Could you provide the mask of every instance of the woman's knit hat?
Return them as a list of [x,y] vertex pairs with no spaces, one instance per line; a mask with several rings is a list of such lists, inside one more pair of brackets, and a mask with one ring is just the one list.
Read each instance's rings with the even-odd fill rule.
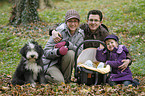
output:
[[70,10],[68,10],[65,16],[65,22],[70,19],[73,18],[75,18],[79,20],[80,22],[80,16],[78,12],[72,9]]
[[106,36],[106,38],[104,40],[104,42],[109,39],[115,39],[113,40],[117,41],[117,44],[119,42],[119,38],[115,35],[110,35]]

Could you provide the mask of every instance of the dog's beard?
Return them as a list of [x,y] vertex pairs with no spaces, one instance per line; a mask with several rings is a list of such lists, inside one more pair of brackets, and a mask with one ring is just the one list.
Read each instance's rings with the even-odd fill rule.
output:
[[31,58],[27,60],[32,63],[36,62],[36,59],[35,58]]
[[[33,79],[36,80],[37,80],[38,73],[42,70],[42,67],[38,65],[36,64],[38,63],[32,62],[29,61],[25,67],[26,69],[34,71],[33,72]],[[33,60],[35,59],[30,59]]]

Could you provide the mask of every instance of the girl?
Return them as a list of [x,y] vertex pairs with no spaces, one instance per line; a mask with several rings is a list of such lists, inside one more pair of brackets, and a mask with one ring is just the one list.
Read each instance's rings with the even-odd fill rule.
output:
[[[127,85],[132,84],[136,86],[135,84],[139,84],[136,80],[135,82],[137,83],[131,83],[133,82],[131,70],[129,68],[128,66],[124,71],[123,71],[119,69],[118,70],[118,66],[122,65],[123,64],[122,60],[125,59],[126,59],[126,53],[129,53],[128,49],[123,45],[119,45],[118,41],[119,43],[119,41],[118,37],[115,35],[108,35],[104,40],[104,41],[107,46],[107,50],[103,51],[105,50],[101,49],[98,48],[96,55],[97,62],[98,61],[104,62],[107,64],[105,65],[110,65],[110,66],[112,69],[108,79],[108,83],[112,86],[116,84],[124,84],[125,86],[129,86]],[[108,59],[107,57],[108,55]]]

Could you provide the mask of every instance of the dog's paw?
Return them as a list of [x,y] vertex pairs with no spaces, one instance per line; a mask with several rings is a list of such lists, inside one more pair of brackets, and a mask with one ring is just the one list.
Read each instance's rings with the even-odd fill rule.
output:
[[36,87],[36,83],[35,82],[31,84],[32,87]]

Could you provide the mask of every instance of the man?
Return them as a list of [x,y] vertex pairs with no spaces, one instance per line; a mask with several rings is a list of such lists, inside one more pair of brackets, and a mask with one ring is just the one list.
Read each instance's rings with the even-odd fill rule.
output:
[[[87,18],[87,23],[81,24],[80,28],[84,30],[85,36],[85,38],[83,39],[87,40],[91,39],[103,41],[105,38],[105,37],[109,35],[109,33],[107,28],[103,23],[102,25],[103,16],[101,11],[97,10],[92,10],[90,11],[89,12]],[[91,47],[97,47],[95,48],[99,47],[100,44],[98,43],[90,42],[92,43],[88,42],[90,43],[85,43],[84,47],[86,48]]]
[[[48,82],[55,83],[62,83],[60,82],[68,83],[70,82],[72,71],[74,63],[74,57],[75,51],[77,47],[80,43],[84,41],[84,32],[83,30],[79,28],[80,16],[77,11],[73,10],[68,10],[65,16],[65,23],[62,24],[55,29],[57,30],[55,31],[60,32],[62,38],[60,42],[59,43],[55,43],[52,37],[50,37],[44,49],[44,51],[43,62],[45,66],[44,67],[45,72],[46,70],[46,74],[45,76],[48,81]],[[79,49],[80,53],[83,49],[83,46]]]
[[[107,28],[103,23],[102,25],[103,20],[103,16],[101,11],[99,10],[90,10],[87,16],[87,23],[82,24],[81,23],[80,28],[84,30],[85,37],[84,40],[92,39],[99,40],[103,41],[105,38],[105,37],[109,35],[109,33]],[[118,67],[123,71],[127,68],[128,64],[131,64],[131,55],[129,54],[127,54],[127,59],[122,60],[122,62],[125,62],[120,66]],[[57,42],[61,40],[61,34],[59,32],[53,31],[52,34],[54,41]],[[102,45],[100,45],[97,43],[91,42],[93,43],[88,42],[90,43],[86,43],[84,44],[84,48],[93,47],[100,47],[98,46],[102,47]]]

